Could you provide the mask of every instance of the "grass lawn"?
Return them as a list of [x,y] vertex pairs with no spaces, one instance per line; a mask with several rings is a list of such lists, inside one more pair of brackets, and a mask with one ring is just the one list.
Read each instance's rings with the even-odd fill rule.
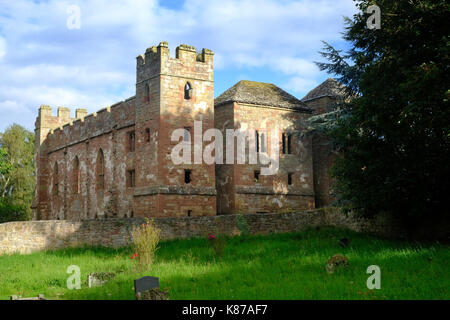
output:
[[[192,239],[161,242],[156,261],[149,273],[133,274],[132,250],[128,248],[115,249],[103,248],[73,248],[55,251],[40,252],[27,255],[0,255],[0,299],[9,299],[10,295],[36,296],[41,293],[51,299],[134,299],[133,278],[145,275],[159,276],[161,287],[169,289],[171,299],[450,299],[450,251],[448,245],[430,244],[413,244],[383,240],[373,237],[344,230],[324,228],[319,230],[312,229],[296,233],[226,238],[226,245],[222,257],[217,257],[206,239]],[[350,261],[349,267],[332,274],[326,274],[325,263],[335,253],[343,253]],[[87,277],[90,272],[115,272],[117,277],[102,287],[88,288]],[[367,275],[366,270],[369,265],[378,265],[381,270],[381,290],[369,290],[366,286]],[[81,290],[68,290],[65,282],[69,276],[66,272],[69,265],[78,265],[81,270]],[[343,237],[350,238],[350,246],[344,249],[338,245],[338,239]]]

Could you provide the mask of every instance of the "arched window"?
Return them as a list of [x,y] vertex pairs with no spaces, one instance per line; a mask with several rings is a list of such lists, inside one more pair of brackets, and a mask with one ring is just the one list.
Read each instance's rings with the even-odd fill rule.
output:
[[185,99],[189,99],[192,98],[193,94],[193,89],[190,83],[188,82],[187,82],[184,88],[184,97]]
[[73,190],[75,194],[79,194],[81,191],[81,175],[80,164],[78,156],[76,156],[74,161],[73,172]]
[[104,154],[101,148],[98,153],[97,160],[96,173],[97,171],[97,190],[103,190],[105,186],[105,165]]
[[58,164],[56,161],[54,167],[53,185],[53,194],[56,196],[60,195],[59,194],[59,173]]
[[145,102],[148,102],[150,99],[150,90],[148,82],[147,84],[146,82],[145,87],[144,96]]

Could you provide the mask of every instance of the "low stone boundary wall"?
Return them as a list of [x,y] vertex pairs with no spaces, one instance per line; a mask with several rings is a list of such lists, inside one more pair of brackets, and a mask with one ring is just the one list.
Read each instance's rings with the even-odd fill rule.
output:
[[[248,229],[250,234],[262,234],[300,231],[309,227],[326,226],[334,226],[351,229],[356,231],[373,232],[383,235],[392,232],[383,219],[374,223],[366,220],[358,219],[351,215],[345,215],[335,208],[327,208],[293,213],[271,214],[225,215],[202,217],[168,218],[154,218],[156,223],[162,232],[162,239],[168,239],[198,237],[206,237],[208,233],[232,235],[239,235],[243,229]],[[0,224],[0,253],[29,253],[35,251],[87,245],[115,247],[120,247],[129,244],[132,227],[143,223],[145,219],[110,219],[106,220],[68,221],[51,220],[18,222],[11,222]]]

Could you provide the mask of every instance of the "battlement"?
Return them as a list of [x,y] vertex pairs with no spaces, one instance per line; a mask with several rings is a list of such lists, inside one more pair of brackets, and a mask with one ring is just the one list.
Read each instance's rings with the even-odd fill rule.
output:
[[42,105],[39,109],[39,115],[36,122],[36,129],[40,139],[40,145],[46,140],[49,150],[56,148],[65,144],[69,144],[74,141],[87,138],[92,135],[95,136],[112,129],[115,126],[128,126],[134,124],[134,97],[125,100],[104,108],[94,113],[88,114],[86,109],[77,108],[75,111],[75,118],[70,117],[70,109],[65,107],[58,107],[56,116],[52,116],[52,108],[47,105]]
[[144,81],[158,74],[172,74],[177,75],[178,71],[171,67],[176,65],[178,69],[183,69],[182,72],[187,71],[183,67],[196,69],[196,73],[206,73],[212,71],[214,53],[211,50],[203,48],[201,52],[197,52],[196,47],[184,44],[179,45],[176,49],[176,53],[174,58],[170,57],[170,51],[167,42],[163,41],[158,46],[154,46],[147,48],[145,54],[137,56],[137,83]]

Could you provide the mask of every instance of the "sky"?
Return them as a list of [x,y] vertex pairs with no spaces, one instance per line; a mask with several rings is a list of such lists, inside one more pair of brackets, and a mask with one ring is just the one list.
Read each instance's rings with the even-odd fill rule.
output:
[[[214,51],[214,81],[216,97],[240,80],[249,80],[273,83],[300,99],[309,91],[331,76],[317,68],[313,61],[324,61],[318,52],[322,49],[322,39],[339,49],[345,49],[349,45],[341,38],[345,27],[343,16],[351,17],[357,12],[353,0],[206,0],[132,0],[127,1],[105,0],[50,0],[46,1],[0,0],[0,132],[12,124],[17,123],[32,131],[39,107],[43,104],[52,106],[54,115],[58,106],[70,107],[73,117],[76,108],[86,108],[90,113],[135,95],[136,57],[150,47],[167,40],[172,56],[179,44],[194,45],[199,52],[203,47]],[[75,11],[70,9],[74,6],[79,7],[79,20]]]

